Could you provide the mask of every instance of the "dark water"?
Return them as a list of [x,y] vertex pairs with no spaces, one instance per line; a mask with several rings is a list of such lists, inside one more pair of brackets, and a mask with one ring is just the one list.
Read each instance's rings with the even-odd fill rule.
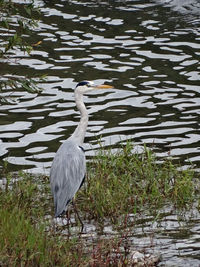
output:
[[[10,170],[27,169],[34,173],[48,173],[55,152],[63,140],[67,139],[74,130],[79,120],[79,115],[74,104],[73,91],[77,82],[85,79],[94,80],[97,84],[106,82],[113,85],[115,89],[104,92],[94,92],[84,98],[89,111],[90,118],[85,147],[87,156],[92,156],[99,147],[97,139],[101,137],[103,146],[118,145],[131,138],[138,148],[145,143],[154,149],[159,157],[172,156],[186,166],[191,161],[198,170],[200,166],[200,95],[200,2],[195,0],[107,1],[36,1],[35,4],[41,6],[41,14],[38,27],[31,36],[25,37],[32,44],[42,41],[41,45],[34,47],[34,51],[28,56],[21,52],[12,52],[9,61],[1,62],[0,74],[5,75],[12,74],[31,77],[48,74],[47,81],[40,84],[44,91],[38,94],[31,94],[21,90],[17,91],[5,90],[4,95],[11,97],[11,103],[1,103],[0,110],[0,148],[1,166],[6,160]],[[179,246],[180,254],[180,264],[187,264],[182,259],[194,260],[192,265],[199,266],[195,259],[200,239],[198,225],[195,221],[194,225],[195,239],[190,239],[191,247],[186,251]],[[0,31],[0,42],[4,37],[6,32]],[[186,241],[180,238],[181,245]],[[173,241],[170,237],[166,244]],[[170,263],[170,252],[167,257]]]

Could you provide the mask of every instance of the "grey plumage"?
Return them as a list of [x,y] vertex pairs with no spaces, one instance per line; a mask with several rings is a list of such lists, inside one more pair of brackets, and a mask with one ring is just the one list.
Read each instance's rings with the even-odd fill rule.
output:
[[87,110],[84,104],[83,99],[83,94],[89,91],[96,89],[105,89],[112,88],[112,86],[104,85],[94,86],[93,82],[87,81],[83,81],[78,84],[75,90],[75,99],[77,107],[80,111],[81,117],[80,121],[73,134],[61,145],[56,154],[53,161],[51,168],[50,174],[50,178],[51,190],[53,195],[55,208],[55,217],[60,216],[66,210],[67,206],[70,202],[83,183],[86,171],[86,162],[84,152],[82,148],[87,127],[88,123],[88,117]]
[[75,143],[71,140],[66,140],[60,147],[57,152],[53,161],[50,174],[51,188],[53,195],[54,199],[55,213],[55,217],[57,217],[63,213],[66,209],[66,207],[72,199],[80,187],[85,176],[86,168],[86,162],[84,153],[82,149]]

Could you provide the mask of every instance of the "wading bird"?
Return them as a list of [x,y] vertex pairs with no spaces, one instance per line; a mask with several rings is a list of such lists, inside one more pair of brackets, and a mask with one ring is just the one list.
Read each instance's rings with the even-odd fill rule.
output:
[[[64,213],[67,209],[68,204],[72,201],[74,196],[79,189],[83,184],[86,171],[86,163],[84,151],[83,146],[84,139],[88,122],[88,113],[83,101],[83,94],[95,89],[102,89],[113,88],[112,86],[106,85],[101,85],[95,86],[92,81],[83,81],[78,83],[75,89],[75,99],[76,105],[81,115],[80,121],[73,134],[61,145],[56,154],[53,161],[50,172],[50,178],[51,190],[53,195],[55,208],[55,217],[58,217]],[[82,223],[79,217],[80,222]]]

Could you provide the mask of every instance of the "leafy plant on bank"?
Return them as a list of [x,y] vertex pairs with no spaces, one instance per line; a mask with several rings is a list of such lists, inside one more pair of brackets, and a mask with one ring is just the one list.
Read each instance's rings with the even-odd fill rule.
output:
[[77,200],[84,214],[89,210],[89,217],[100,220],[107,216],[113,221],[123,214],[132,214],[146,210],[155,210],[168,203],[172,203],[176,206],[181,207],[186,207],[195,199],[195,184],[194,179],[196,175],[192,169],[183,170],[179,170],[177,165],[173,164],[171,159],[165,159],[159,163],[157,158],[152,151],[145,147],[143,153],[133,153],[133,145],[130,141],[128,143],[116,152],[118,153],[113,153],[112,150],[105,150],[101,149],[94,160],[89,165],[87,185],[84,190],[80,191]]
[[[0,30],[2,34],[0,45],[0,61],[4,62],[12,60],[12,56],[16,51],[18,49],[23,52],[29,55],[35,46],[39,45],[42,42],[40,41],[35,44],[31,44],[26,41],[27,34],[31,34],[34,28],[38,27],[37,21],[32,17],[39,13],[39,9],[34,7],[34,1],[27,1],[20,3],[10,1],[0,0],[0,14],[1,18],[0,23]],[[9,75],[5,75],[1,76],[0,83],[0,92],[6,89],[13,89],[22,88],[27,91],[32,93],[39,90],[38,82],[43,81],[45,77],[41,77],[33,78],[23,77],[19,75],[13,73]],[[6,98],[2,97],[3,100],[9,100]]]

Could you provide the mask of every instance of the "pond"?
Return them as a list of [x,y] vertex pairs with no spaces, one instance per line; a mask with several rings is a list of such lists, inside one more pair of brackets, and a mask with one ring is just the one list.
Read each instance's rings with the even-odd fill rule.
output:
[[[41,40],[41,45],[35,46],[30,56],[19,51],[11,53],[9,60],[1,62],[1,75],[12,74],[31,77],[47,74],[47,80],[39,84],[43,90],[39,93],[32,94],[22,90],[13,91],[8,89],[4,91],[4,96],[10,97],[11,101],[7,103],[1,103],[0,110],[0,147],[1,167],[8,161],[8,168],[12,171],[26,169],[33,173],[43,173],[48,175],[53,157],[60,144],[72,134],[80,118],[74,102],[74,89],[77,83],[82,80],[94,80],[95,84],[105,83],[113,85],[114,89],[108,91],[94,92],[85,97],[90,119],[85,141],[85,148],[88,159],[93,156],[98,149],[100,137],[104,148],[112,145],[116,147],[131,139],[139,150],[144,144],[153,149],[160,158],[171,156],[185,167],[192,162],[195,169],[199,170],[200,158],[200,129],[199,125],[200,119],[200,3],[194,0],[143,0],[115,1],[109,0],[83,1],[79,0],[65,1],[53,1],[38,1],[34,3],[42,8],[38,26],[32,35],[26,37],[29,44],[35,44]],[[190,231],[194,232],[195,238],[190,239],[190,245],[185,250],[184,243],[184,237],[173,232],[173,227],[167,230],[168,234],[176,236],[176,240],[180,240],[178,263],[187,265],[183,257],[193,259],[193,266],[199,266],[200,259],[196,252],[199,248],[199,223],[200,219],[199,214]],[[168,261],[173,254],[169,248],[167,256]],[[166,241],[165,246],[168,250],[168,242],[173,243],[171,239]],[[169,218],[173,225],[174,216]],[[3,34],[0,38],[3,42]]]

